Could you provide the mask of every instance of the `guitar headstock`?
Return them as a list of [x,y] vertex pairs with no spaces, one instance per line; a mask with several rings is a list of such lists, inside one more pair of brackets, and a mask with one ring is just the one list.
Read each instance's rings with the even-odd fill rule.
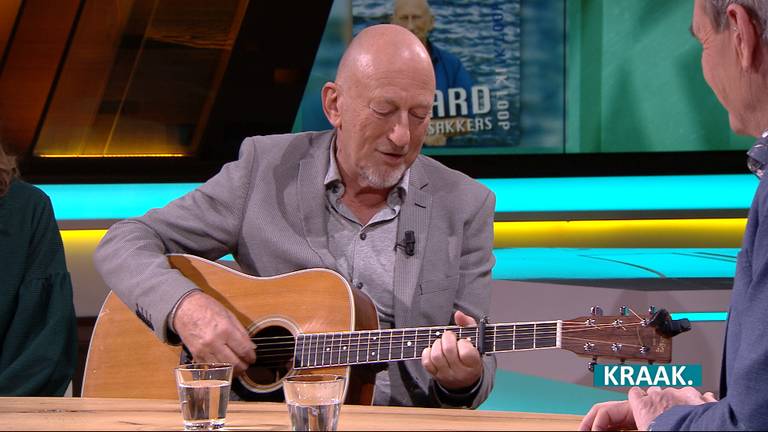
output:
[[631,360],[653,363],[671,363],[672,347],[672,337],[681,332],[690,330],[690,323],[686,320],[673,320],[665,309],[657,310],[651,306],[645,315],[638,314],[625,306],[621,306],[619,315],[604,316],[599,307],[593,307],[590,315],[563,321],[562,339],[561,347],[580,356],[590,357],[595,361],[601,358],[612,358],[620,361]]

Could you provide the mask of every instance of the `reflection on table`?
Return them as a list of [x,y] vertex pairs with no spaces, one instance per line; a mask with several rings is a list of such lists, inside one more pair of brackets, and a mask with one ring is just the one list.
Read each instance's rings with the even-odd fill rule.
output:
[[[0,425],[7,430],[182,430],[183,426],[178,402],[173,400],[83,398],[0,398]],[[439,409],[413,408],[344,405],[341,411],[339,430],[576,430],[580,420],[580,416],[570,415]],[[285,404],[230,402],[225,429],[232,430],[288,430],[290,426],[287,410]]]

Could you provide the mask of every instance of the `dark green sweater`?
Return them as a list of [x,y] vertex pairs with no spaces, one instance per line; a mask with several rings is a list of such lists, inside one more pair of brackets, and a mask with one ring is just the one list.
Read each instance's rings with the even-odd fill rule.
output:
[[7,194],[0,198],[0,396],[30,396],[63,395],[72,377],[77,355],[77,332],[70,277],[66,267],[63,245],[48,196],[36,187],[19,180],[14,180]]

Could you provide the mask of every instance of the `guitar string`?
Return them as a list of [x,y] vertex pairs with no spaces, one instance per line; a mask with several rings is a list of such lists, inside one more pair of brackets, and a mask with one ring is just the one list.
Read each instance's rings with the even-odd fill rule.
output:
[[[365,344],[347,344],[343,342],[329,346],[315,343],[301,347],[292,346],[285,348],[257,349],[256,352],[259,357],[265,357],[277,355],[292,355],[297,351],[312,353],[316,352],[320,355],[324,352],[335,352],[380,350],[400,350],[404,352],[411,349],[415,346],[423,347],[432,346],[434,340],[430,339],[426,340],[420,339],[413,342],[411,346],[404,345],[402,340],[393,340],[391,344],[388,342]],[[526,337],[524,338],[513,338],[497,339],[496,343],[508,345],[511,340],[519,347],[525,347],[529,345],[532,349],[535,345],[555,344],[555,337]],[[598,344],[610,344],[615,342],[593,339],[583,338],[583,340]],[[570,338],[565,335],[564,340],[575,340],[575,338]],[[488,341],[489,344],[494,341]]]
[[[315,343],[298,348],[309,355],[320,355],[335,354],[349,352],[365,352],[372,351],[379,352],[383,349],[392,352],[392,348],[401,350],[401,354],[412,349],[422,349],[432,345],[433,339],[422,340],[421,338],[414,342],[413,346],[406,346],[402,345],[403,341],[399,341],[400,347],[392,346],[387,342],[379,343],[373,342],[378,346],[371,346],[367,344],[366,348],[359,345],[350,347],[349,349],[343,349],[342,345],[346,346],[352,344],[345,344],[340,340],[338,346],[332,344],[331,347]],[[294,346],[289,349],[257,349],[258,358],[279,357],[289,357],[294,355],[296,350]],[[553,337],[546,338],[532,337],[527,337],[523,338],[513,338],[497,339],[497,343],[503,343],[513,341],[520,346],[525,346],[531,342],[531,348],[518,348],[521,349],[527,349],[550,348],[548,347],[535,347],[533,342],[539,339],[553,339]],[[605,341],[583,338],[579,338],[564,336],[562,340],[573,340],[586,341],[597,344],[611,344],[615,342],[611,341]],[[641,345],[623,343],[622,346],[635,346],[640,347]],[[326,349],[320,351],[321,345]],[[548,342],[542,341],[540,345]]]
[[[476,330],[479,326],[467,326],[463,327],[457,326],[434,326],[432,327],[410,328],[403,328],[384,330],[377,329],[341,332],[344,333],[379,332],[387,332],[406,331],[421,332],[429,330],[456,329],[461,329]],[[532,326],[556,326],[558,321],[541,321],[543,322],[529,323],[490,324],[489,323],[486,330],[491,330],[500,328],[509,329],[513,327]],[[562,321],[563,326],[574,327],[583,327],[587,324],[581,321]],[[608,327],[615,327],[614,322],[604,323],[589,326],[589,328]],[[292,336],[278,336],[262,337],[262,339],[284,339],[293,337]],[[643,322],[633,322],[631,323],[624,323],[621,325],[641,325]],[[333,333],[324,333],[327,334],[338,334],[339,332]],[[325,334],[323,333],[310,333],[313,334]]]
[[[319,339],[309,339],[309,345],[301,348],[308,351],[309,356],[320,354],[321,356],[338,354],[339,356],[344,353],[349,352],[357,354],[369,351],[372,338],[371,334],[364,336],[365,331],[357,332],[331,333],[331,341],[325,340],[324,343],[339,344],[345,343],[350,345],[354,342],[358,343],[358,347],[347,350],[338,350],[331,346],[330,350],[314,352],[321,346]],[[381,335],[377,336],[380,341],[372,343],[378,344],[377,351],[389,348],[383,345],[400,344],[402,349],[401,356],[406,350],[415,349],[421,349],[432,346],[432,333],[422,334],[417,333],[423,330],[401,330],[405,332],[400,334],[391,333],[382,337]],[[516,332],[517,329],[496,331],[496,343],[513,341],[522,346],[536,339],[550,339],[556,336],[558,330],[551,328],[538,329],[534,332],[531,324],[517,324],[509,326],[526,326],[525,330],[532,330],[528,332],[522,331]],[[251,338],[257,341],[267,339],[287,339],[289,342],[265,343],[260,344],[256,351],[261,352],[260,359],[277,357],[289,362],[295,353],[296,343],[292,335],[273,337]],[[628,323],[618,327],[612,323],[593,326],[585,328],[583,323],[573,322],[568,322],[570,329],[561,330],[562,333],[582,332],[586,330],[614,328],[638,327],[642,323]],[[606,344],[613,342],[607,341],[601,341],[563,336],[563,340],[575,340]],[[404,341],[412,336],[416,338],[413,347],[402,347]],[[477,333],[478,327],[462,327],[461,330],[469,330],[469,333]],[[352,336],[344,341],[343,336],[336,340],[335,335],[357,335],[353,340]],[[556,325],[556,322],[549,322],[538,325],[551,327]],[[359,342],[365,340],[367,346],[364,350]],[[522,348],[523,349],[544,349],[553,347],[539,347],[535,348]],[[276,345],[283,345],[285,348],[271,348]],[[491,342],[493,338],[490,334],[487,341]],[[623,344],[627,346],[640,347],[632,344]],[[261,365],[266,366],[267,362],[260,362]],[[314,334],[306,334],[302,336],[309,336]],[[504,338],[510,335],[514,338]],[[447,329],[438,327],[433,329]],[[414,334],[405,333],[410,331]],[[572,328],[574,325],[579,328]],[[283,364],[282,361],[276,364]]]
[[[418,341],[411,346],[401,347],[393,347],[391,350],[388,346],[368,347],[351,347],[347,350],[340,347],[330,347],[323,350],[311,349],[316,347],[305,347],[301,351],[309,355],[326,355],[329,353],[334,354],[350,352],[380,352],[383,350],[393,352],[401,352],[401,355],[406,352],[412,350],[423,349],[433,344],[425,344],[426,341]],[[267,354],[262,352],[257,358],[284,357],[291,357],[295,354],[295,350],[284,350],[277,352],[272,352]],[[554,347],[556,345],[535,347],[532,343],[533,339],[529,338],[518,342],[519,347],[513,350],[533,349]],[[612,344],[615,342],[609,341],[602,341],[586,338],[564,337],[563,340],[574,341],[584,341],[596,344]],[[639,347],[642,345],[634,344],[622,343],[622,346]],[[529,343],[531,347],[524,347]],[[504,351],[507,349],[501,349],[498,351]],[[544,342],[538,345],[546,343]]]
[[[319,339],[309,339],[309,347],[303,345],[302,350],[308,349],[307,361],[314,355],[316,363],[318,354],[321,354],[321,363],[325,363],[325,355],[329,357],[330,362],[335,354],[341,364],[341,358],[346,352],[348,361],[352,354],[359,358],[360,351],[367,353],[371,348],[373,330],[365,337],[363,332],[351,332],[331,333],[331,347],[323,351],[316,351],[321,346]],[[378,345],[375,352],[379,353],[383,349],[390,349],[389,359],[373,360],[366,359],[364,363],[391,361],[392,343],[401,343],[401,356],[408,350],[413,349],[415,359],[417,350],[422,350],[432,344],[432,333],[424,335],[427,339],[421,340],[422,336],[417,333],[424,330],[414,329],[414,330],[405,330],[400,334],[390,333],[386,335],[378,335],[379,342],[373,342]],[[558,322],[547,322],[535,325],[547,326],[543,329],[530,328],[535,324],[515,324],[505,325],[506,330],[499,331],[495,328],[496,334],[495,341],[503,343],[512,340],[522,346],[536,339],[554,338],[558,330],[550,327],[556,326]],[[291,363],[297,347],[293,336],[278,336],[280,337],[254,338],[254,340],[275,339],[288,339],[290,346],[287,350],[264,348],[265,345],[282,345],[278,343],[261,344],[261,349],[257,348],[257,352],[262,352],[258,357],[262,360],[269,358],[275,358],[266,362],[258,362],[262,366],[286,366]],[[584,323],[575,321],[562,322],[572,329],[561,330],[561,333],[580,332],[587,330],[606,328],[613,328],[627,330],[627,327],[637,327],[643,324],[639,322],[623,324],[618,326],[614,323],[601,324],[585,328]],[[355,347],[348,350],[336,349],[333,345],[334,343],[352,345],[352,335],[356,335],[355,342],[367,339],[367,346],[364,350],[359,344]],[[563,340],[585,341],[600,344],[613,343],[609,341],[601,341],[563,336]],[[432,328],[438,330],[469,330],[469,333],[477,333],[478,327]],[[403,340],[411,336],[416,337],[413,347],[402,347]],[[513,339],[498,338],[499,334],[508,336],[510,325],[512,329]],[[531,331],[527,334],[521,329],[520,333],[515,332],[517,326],[526,326],[525,330]],[[555,348],[555,346],[533,348],[533,343],[530,348],[519,348],[523,349],[540,349]],[[640,347],[640,345],[628,344],[622,346],[635,347]],[[343,335],[350,335],[347,341],[343,341]],[[342,364],[355,364],[360,362],[356,360],[355,362],[345,362]],[[265,354],[265,352],[274,352],[275,350],[281,353]],[[413,331],[413,335],[405,333],[409,331]],[[328,343],[326,335],[323,343]],[[339,341],[334,339],[339,334]],[[381,346],[382,342],[385,346]]]
[[[343,332],[339,333],[319,333],[324,340],[320,341],[320,337],[312,338],[311,336],[317,334],[302,334],[304,341],[316,346],[327,344],[344,343],[348,344],[359,343],[388,343],[392,340],[408,339],[412,337],[419,338],[433,338],[433,333],[421,334],[389,334],[376,336],[350,332]],[[554,338],[558,333],[556,327],[538,330],[522,331],[510,330],[498,331],[494,334],[486,334],[486,341],[491,341],[495,338],[497,342],[515,339],[525,340],[524,337],[537,338]],[[579,333],[586,331],[610,328],[626,330],[632,327],[639,327],[640,323],[635,324],[627,324],[619,327],[615,326],[595,326],[587,328],[577,328],[560,330],[560,334]],[[273,347],[295,347],[298,342],[292,336],[286,336],[283,342],[270,342],[257,344],[258,348],[266,351]],[[477,334],[476,328],[462,334],[461,338],[466,339],[465,335],[473,336]],[[252,341],[259,342],[261,338],[252,338]],[[506,336],[513,336],[513,339],[505,339]],[[350,335],[346,340],[344,335]]]
[[[353,335],[360,340],[374,337],[379,338],[416,336],[418,332],[431,336],[432,333],[426,333],[425,330],[402,330],[396,329],[378,333],[380,330],[345,332],[323,333],[309,333],[300,335],[306,337],[318,335],[325,335],[333,337],[337,335]],[[505,328],[501,330],[489,328],[485,329],[487,334],[493,331],[498,335],[510,334],[510,332],[516,332],[517,335],[546,334],[547,331],[557,333],[556,323],[540,324],[548,327],[539,328],[535,329],[531,327],[527,327],[520,329],[516,328]],[[629,323],[618,325],[611,323],[587,326],[582,323],[577,325],[563,326],[562,333],[579,332],[594,330],[616,328],[622,328],[642,326],[642,323]],[[265,340],[280,340],[293,344],[295,336],[276,336],[274,337],[252,337],[251,341],[258,342]],[[443,328],[433,327],[429,330],[436,330],[451,331],[457,334],[458,327],[447,327]],[[478,327],[461,327],[462,333],[477,333]],[[395,334],[401,331],[414,333]],[[282,342],[270,342],[265,344],[274,344]],[[368,337],[362,334],[369,332]],[[529,326],[532,324],[524,324],[524,326]]]
[[[372,360],[371,359],[350,361],[348,356],[348,361],[344,362],[341,361],[341,356],[347,353],[354,353],[358,354],[362,349],[343,351],[334,350],[322,352],[321,362],[318,366],[316,357],[313,365],[304,365],[299,367],[305,368],[320,367],[339,366],[357,364],[364,364],[386,362],[394,360],[401,360],[416,359],[421,356],[416,354],[417,350],[426,348],[426,346],[417,345],[413,347],[414,351],[413,357],[404,356],[396,359],[379,357]],[[274,366],[285,365],[292,362],[294,356],[279,356],[274,355],[270,356],[261,356],[260,359],[267,357],[279,357],[285,361],[278,361],[274,359],[267,362],[259,362],[258,366]],[[595,342],[589,339],[569,337],[564,337],[563,339],[580,342],[584,341],[591,342]],[[547,346],[549,347],[523,348],[527,350],[536,349],[549,349],[558,348],[555,346]],[[628,344],[622,344],[623,347],[638,348],[642,345]],[[632,355],[630,359],[639,360],[649,360],[646,358],[641,358],[636,355]],[[334,354],[338,354],[338,361],[333,363],[332,359]],[[326,354],[330,363],[329,365],[324,364]],[[613,357],[622,357],[618,353],[610,356]],[[608,342],[597,341],[597,343],[612,343]],[[362,350],[367,353],[370,349]]]

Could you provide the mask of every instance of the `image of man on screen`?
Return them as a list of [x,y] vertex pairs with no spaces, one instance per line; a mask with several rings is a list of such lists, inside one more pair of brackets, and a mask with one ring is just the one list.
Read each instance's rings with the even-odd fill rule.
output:
[[[470,98],[473,82],[471,77],[459,58],[445,49],[439,47],[429,39],[429,34],[433,31],[435,19],[427,0],[395,0],[393,6],[393,12],[390,23],[406,28],[419,38],[429,52],[434,68],[436,84],[436,98],[441,98],[443,105],[447,105],[453,97],[449,92],[463,91],[466,99]],[[429,146],[441,146],[446,144],[447,135],[439,133],[427,134],[425,144]],[[471,111],[463,114],[465,116],[472,115]],[[441,121],[439,118],[432,121]]]

